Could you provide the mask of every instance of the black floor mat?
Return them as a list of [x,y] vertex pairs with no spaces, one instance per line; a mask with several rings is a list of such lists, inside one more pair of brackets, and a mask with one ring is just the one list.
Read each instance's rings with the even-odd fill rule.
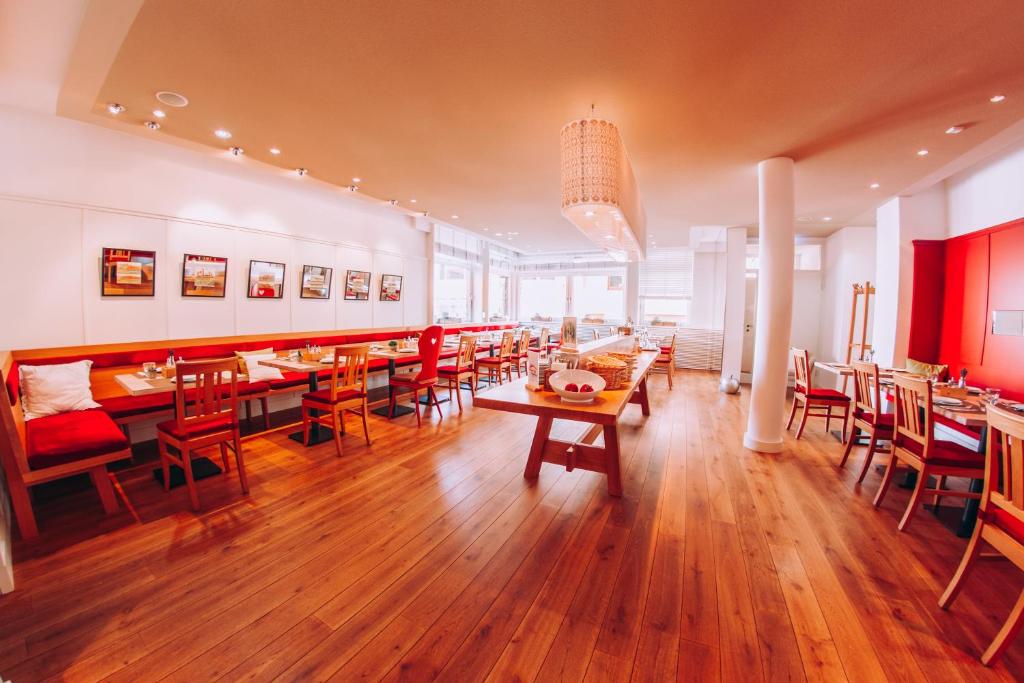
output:
[[[223,473],[222,469],[206,457],[200,457],[192,460],[192,465],[193,477],[197,481]],[[170,467],[170,488],[175,488],[185,484],[185,478],[183,468],[173,464]],[[163,485],[163,473],[162,468],[157,468],[153,470],[153,475],[157,482]]]

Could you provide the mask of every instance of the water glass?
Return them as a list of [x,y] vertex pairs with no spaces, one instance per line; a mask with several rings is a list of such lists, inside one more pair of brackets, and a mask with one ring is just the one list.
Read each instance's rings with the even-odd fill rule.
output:
[[998,403],[1000,396],[1000,389],[998,388],[987,387],[984,389],[985,399],[989,404],[994,404]]
[[147,378],[154,378],[156,375],[156,362],[143,362],[143,371]]

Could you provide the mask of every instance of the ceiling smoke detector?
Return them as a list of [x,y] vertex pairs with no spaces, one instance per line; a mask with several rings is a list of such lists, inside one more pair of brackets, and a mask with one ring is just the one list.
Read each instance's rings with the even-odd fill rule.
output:
[[168,106],[180,108],[188,105],[189,101],[186,97],[178,93],[171,91],[160,91],[155,94],[157,100]]

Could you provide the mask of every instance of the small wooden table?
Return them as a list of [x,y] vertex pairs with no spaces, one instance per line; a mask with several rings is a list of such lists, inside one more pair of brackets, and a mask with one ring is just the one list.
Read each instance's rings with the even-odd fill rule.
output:
[[141,377],[135,373],[116,374],[114,378],[118,385],[122,387],[130,396],[141,396],[175,391],[176,382],[172,381],[161,374],[153,378]]
[[[621,389],[603,391],[593,403],[577,404],[563,402],[556,393],[545,391],[532,391],[526,388],[526,378],[500,385],[476,396],[473,406],[537,416],[538,420],[524,475],[528,479],[538,478],[542,461],[562,466],[571,471],[576,468],[607,474],[608,495],[621,496],[622,490],[617,422],[627,404],[638,403],[644,416],[650,415],[646,379],[657,357],[658,352],[646,351],[639,354],[636,368],[628,385]],[[563,419],[593,424],[579,441],[571,442],[550,438],[550,432],[554,419]],[[604,435],[604,447],[592,445],[599,433]]]

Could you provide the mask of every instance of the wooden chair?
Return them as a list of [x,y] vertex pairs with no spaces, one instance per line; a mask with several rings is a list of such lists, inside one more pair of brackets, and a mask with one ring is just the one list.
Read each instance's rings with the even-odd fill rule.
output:
[[517,377],[521,377],[526,368],[528,358],[527,353],[530,348],[531,334],[529,329],[524,328],[521,332],[519,339],[513,351],[512,358],[517,375]]
[[[1024,571],[1024,416],[990,405],[986,411],[989,428],[985,464],[985,482],[981,496],[979,516],[973,534],[958,568],[939,602],[941,609],[948,609],[959,593],[979,557],[983,540]],[[997,662],[1024,625],[1024,591],[1022,591],[1004,624],[982,656],[981,660],[987,667]]]
[[464,335],[460,338],[458,351],[453,364],[439,365],[437,369],[438,377],[448,381],[449,400],[452,400],[453,391],[459,407],[459,412],[463,413],[463,406],[461,398],[461,383],[468,380],[472,396],[475,396],[476,389],[475,382],[475,366],[477,341],[474,336]]
[[669,344],[659,343],[660,352],[652,368],[652,372],[657,372],[667,374],[669,389],[671,390],[674,385],[674,376],[676,345],[676,334],[671,335]]
[[[437,410],[439,418],[443,418],[440,406],[434,388],[438,380],[437,366],[443,343],[444,331],[443,327],[439,325],[434,325],[429,327],[420,334],[418,341],[418,347],[421,369],[417,372],[408,372],[395,374],[390,379],[391,387],[408,389],[412,392],[418,428],[421,424],[420,405],[417,393],[422,390],[426,391],[429,401]],[[393,391],[390,396],[389,411],[389,419],[393,417],[393,412],[398,393]]]
[[122,431],[102,409],[91,409],[41,417],[25,422],[16,378],[18,371],[10,355],[5,352],[0,354],[0,462],[4,469],[12,507],[22,539],[28,541],[35,539],[39,534],[30,496],[30,488],[39,484],[88,472],[97,491],[105,513],[112,514],[118,511],[117,498],[106,467],[108,463],[132,458],[130,444]]
[[[977,499],[982,494],[941,488],[948,476],[982,478],[984,474],[984,456],[954,442],[934,439],[932,385],[930,381],[897,374],[894,378],[895,414],[894,435],[889,463],[874,502],[875,507],[879,506],[886,495],[899,463],[903,463],[917,472],[917,481],[898,529],[903,532],[908,526],[922,501],[924,494],[929,493],[939,496],[951,496]],[[927,489],[929,477],[939,477],[939,489]]]
[[476,360],[476,367],[474,379],[474,383],[478,383],[480,374],[483,369],[487,371],[489,383],[494,383],[495,377],[500,385],[503,381],[502,376],[503,372],[507,374],[507,378],[511,383],[512,354],[514,335],[510,330],[503,333],[499,353],[495,356],[482,357]]
[[331,374],[327,388],[302,394],[301,406],[303,429],[303,441],[308,444],[311,424],[315,422],[331,430],[338,457],[342,457],[341,437],[345,432],[343,416],[346,410],[361,416],[366,444],[370,445],[367,421],[367,381],[369,344],[354,344],[335,347]]
[[602,330],[599,328],[595,327],[592,331],[593,335],[593,340],[598,340],[602,338],[604,336]]
[[839,468],[844,466],[861,432],[870,436],[863,465],[858,478],[858,483],[862,482],[868,471],[880,440],[892,441],[895,414],[881,412],[881,400],[878,364],[854,361],[852,365],[854,381],[853,426]]
[[[248,485],[241,448],[237,413],[238,403],[237,377],[238,365],[235,359],[208,361],[182,361],[176,365],[178,381],[175,390],[175,418],[157,424],[157,437],[165,491],[170,491],[170,464],[175,464],[182,468],[192,507],[199,511],[200,504],[192,467],[192,457],[198,449],[219,444],[224,473],[229,472],[228,448],[234,451],[241,487],[244,494],[248,494]],[[195,375],[195,388],[186,390],[182,378]],[[175,455],[169,451],[172,446],[179,452]]]
[[[795,384],[793,402],[786,429],[791,428],[799,403],[803,404],[801,418],[796,435],[796,439],[801,438],[808,417],[826,417],[825,431],[829,432],[831,419],[838,419],[839,415],[832,412],[833,408],[842,408],[843,427],[842,432],[842,441],[845,442],[851,401],[849,397],[841,392],[833,389],[813,388],[811,377],[814,368],[805,349],[791,348],[794,365]],[[819,412],[822,408],[826,412]]]

